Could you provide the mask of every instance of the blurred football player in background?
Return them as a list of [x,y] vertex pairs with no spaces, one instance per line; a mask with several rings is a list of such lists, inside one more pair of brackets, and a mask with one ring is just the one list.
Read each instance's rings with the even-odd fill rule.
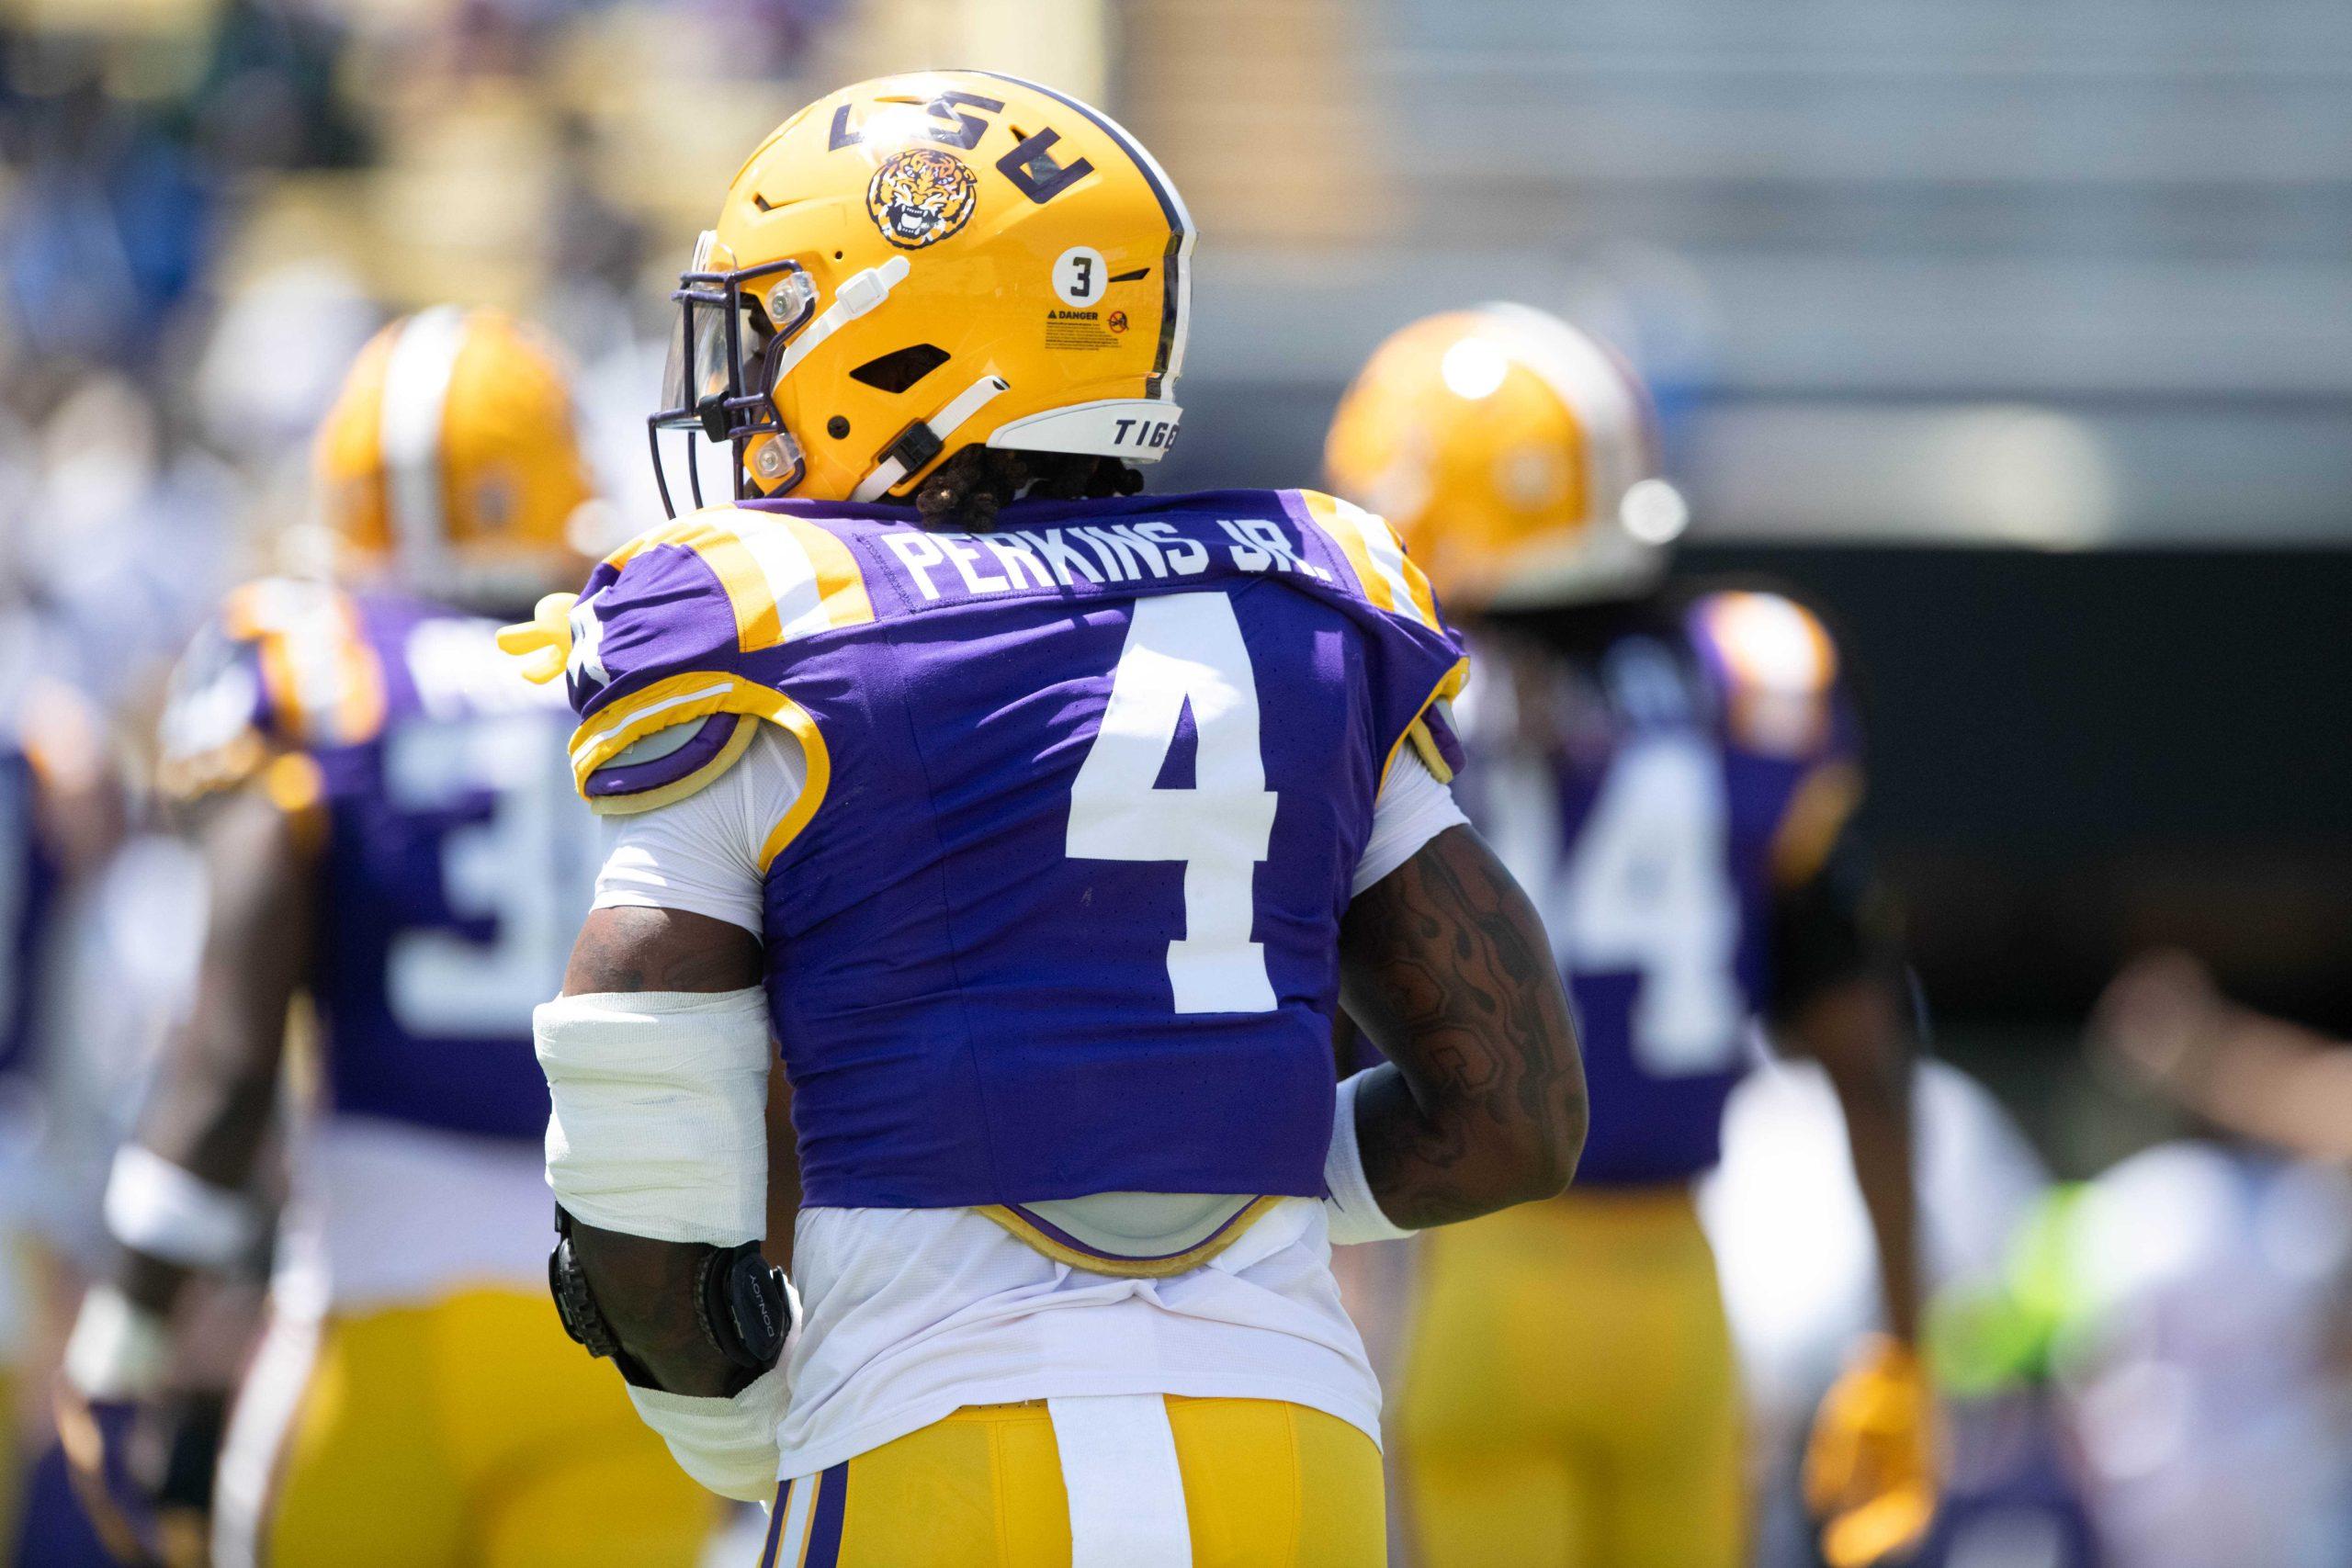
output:
[[[1581,1143],[1582,1089],[1566,1001],[1533,910],[1462,818],[1428,761],[1452,745],[1429,711],[1461,674],[1461,650],[1385,523],[1307,491],[1134,494],[1176,433],[1194,229],[1162,170],[1124,130],[1077,99],[1006,76],[963,71],[864,82],[804,108],[744,164],[686,278],[667,423],[731,445],[740,499],[643,535],[509,639],[547,679],[568,667],[583,717],[573,761],[590,801],[624,818],[560,998],[539,1010],[537,1042],[555,1092],[548,1174],[569,1219],[555,1273],[567,1316],[695,1474],[733,1496],[776,1498],[765,1561],[796,1566],[1367,1568],[1385,1562],[1376,1384],[1329,1269],[1330,1242],[1389,1236],[1560,1190]],[[758,1118],[775,1037],[792,1083],[805,1194],[793,1254],[807,1321],[787,1341],[787,1292],[757,1257],[769,1167]],[[1394,1061],[1333,1088],[1329,1039],[1339,996]]]
[[119,855],[130,823],[126,789],[101,716],[65,677],[54,629],[7,561],[0,561],[0,1561],[58,1566],[106,1561],[74,1499],[51,1426],[47,1393],[60,1345],[94,1253],[84,1212],[93,1162],[100,1168],[120,1124],[107,1122],[96,1091],[141,1058],[153,973],[105,941],[108,908],[127,894],[143,903],[142,950],[166,970],[179,947],[175,899],[150,857]]
[[1919,1364],[1905,1002],[1902,976],[1850,828],[1862,780],[1832,640],[1808,611],[1769,592],[1675,593],[1660,584],[1685,507],[1662,478],[1646,390],[1612,353],[1558,320],[1521,306],[1495,306],[1425,318],[1378,348],[1339,407],[1326,453],[1334,489],[1389,517],[1449,606],[1469,621],[1476,673],[1457,715],[1472,763],[1464,804],[1542,909],[1586,1043],[1594,1111],[1591,1141],[1571,1193],[1426,1238],[1391,1427],[1402,1506],[1424,1568],[1490,1563],[1726,1568],[1744,1560],[1747,1532],[1743,1427],[1733,1343],[1691,1186],[1718,1158],[1725,1097],[1750,1064],[1759,1021],[1784,1047],[1818,1059],[1836,1089],[1877,1244],[1886,1323],[1823,1404],[1804,1476],[1831,1563],[1854,1568],[1905,1548],[1927,1528],[1934,1497],[1928,1394]]
[[20,1436],[38,1425],[17,1412],[31,1317],[30,1258],[18,1244],[33,1127],[28,1077],[34,1055],[36,971],[63,866],[51,802],[55,768],[42,761],[31,704],[32,628],[15,605],[6,562],[0,560],[0,1540],[7,1540],[16,1511]]
[[[594,848],[566,800],[562,711],[494,650],[491,619],[585,570],[572,544],[593,504],[561,365],[533,333],[501,314],[443,308],[396,321],[364,350],[318,435],[321,497],[345,585],[277,578],[242,587],[185,659],[162,725],[162,786],[184,805],[209,875],[209,924],[193,1019],[170,1046],[136,1138],[119,1152],[105,1196],[106,1223],[124,1251],[119,1274],[87,1297],[66,1350],[61,1427],[119,1551],[182,1561],[200,1551],[209,1492],[212,1561],[224,1565],[689,1562],[711,1514],[606,1384],[582,1375],[543,1298],[545,1088],[530,1054],[528,1011],[555,982],[594,868]],[[236,1267],[268,1241],[254,1168],[287,1097],[286,1042],[304,998],[316,1022],[319,1115],[298,1132],[266,1331],[238,1395],[214,1479],[154,1436],[173,1371],[175,1313],[193,1275]]]

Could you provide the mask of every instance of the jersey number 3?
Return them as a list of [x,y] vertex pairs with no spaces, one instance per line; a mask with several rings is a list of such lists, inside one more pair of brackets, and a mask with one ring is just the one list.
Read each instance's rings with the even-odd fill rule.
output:
[[[1073,859],[1183,863],[1185,936],[1168,944],[1166,963],[1177,1013],[1261,1012],[1276,1007],[1261,943],[1252,941],[1254,866],[1268,857],[1278,797],[1265,784],[1258,688],[1231,598],[1221,592],[1194,592],[1136,600],[1100,728],[1073,781],[1066,852]],[[1159,783],[1189,710],[1195,744],[1194,779],[1191,787],[1162,787]]]

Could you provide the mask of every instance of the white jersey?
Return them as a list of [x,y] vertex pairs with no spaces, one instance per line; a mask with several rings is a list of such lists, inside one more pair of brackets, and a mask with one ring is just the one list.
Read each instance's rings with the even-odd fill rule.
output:
[[552,1207],[540,1151],[531,1145],[461,1134],[378,1118],[336,1115],[319,1118],[298,1136],[293,1190],[283,1223],[272,1310],[301,1318],[426,1304],[468,1289],[503,1289],[541,1294],[546,1289],[546,1258],[553,1243]]

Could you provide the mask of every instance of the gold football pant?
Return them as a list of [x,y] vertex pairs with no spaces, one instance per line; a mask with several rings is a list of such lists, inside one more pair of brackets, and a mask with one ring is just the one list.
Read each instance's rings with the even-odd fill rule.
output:
[[[762,1568],[1067,1568],[1072,1560],[1072,1506],[1049,1405],[1033,1403],[966,1408],[936,1424],[780,1489]],[[1380,1462],[1374,1443],[1351,1425],[1317,1411],[1279,1401],[1165,1398],[1193,1568],[1379,1568],[1386,1562]]]
[[1688,1192],[1679,1189],[1618,1193],[1577,1193],[1432,1231],[1422,1237],[1417,1301],[1389,1442],[1414,1568],[1735,1568],[1746,1552],[1742,1418],[1734,1354],[1712,1254]]
[[239,1396],[222,1458],[216,1531],[216,1568],[690,1568],[718,1518],[718,1501],[686,1477],[636,1415],[612,1370],[595,1365],[563,1334],[552,1305],[537,1293],[480,1289],[427,1305],[371,1311],[312,1325],[280,1319],[271,1325]]

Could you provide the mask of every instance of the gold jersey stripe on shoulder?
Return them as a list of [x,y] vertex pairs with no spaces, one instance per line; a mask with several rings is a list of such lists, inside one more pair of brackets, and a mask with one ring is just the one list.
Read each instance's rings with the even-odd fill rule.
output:
[[827,627],[836,629],[872,622],[874,614],[857,558],[844,542],[829,531],[799,517],[777,516],[771,520],[781,525],[799,542],[814,570],[818,599]]
[[1393,614],[1412,617],[1434,630],[1440,626],[1433,592],[1426,576],[1406,553],[1395,533],[1383,519],[1347,502],[1317,491],[1300,491],[1309,515],[1348,558],[1364,594],[1375,605]]
[[1770,841],[1770,856],[1775,887],[1799,887],[1818,873],[1864,796],[1864,781],[1860,769],[1849,760],[1838,759],[1817,765],[1804,776],[1794,791]]
[[848,547],[824,529],[800,519],[762,513],[722,505],[706,508],[636,537],[606,559],[616,570],[650,548],[666,545],[689,548],[711,569],[728,596],[736,622],[740,649],[746,652],[775,647],[794,637],[870,622],[874,615],[858,564]]
[[296,744],[346,745],[371,739],[384,722],[386,701],[382,671],[362,631],[356,604],[346,594],[316,582],[273,579],[244,585],[231,594],[224,610],[223,625],[230,637],[253,643],[257,650],[266,698],[286,739]]

